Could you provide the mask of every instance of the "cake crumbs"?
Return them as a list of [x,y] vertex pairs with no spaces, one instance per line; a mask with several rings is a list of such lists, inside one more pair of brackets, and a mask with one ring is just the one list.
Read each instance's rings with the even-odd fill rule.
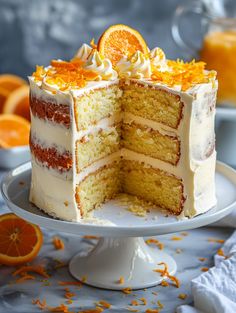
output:
[[23,181],[19,181],[19,185],[22,186],[26,185],[25,184],[25,182]]
[[201,270],[202,272],[206,272],[210,269],[207,267],[202,267]]
[[63,250],[65,246],[64,247],[64,243],[58,236],[54,236],[52,240],[52,242],[56,250]]
[[179,299],[184,300],[187,298],[187,294],[183,293],[180,293],[178,296]]
[[67,208],[69,204],[69,202],[68,201],[64,201],[64,204]]
[[186,232],[181,232],[180,235],[184,236],[188,236],[188,233]]
[[121,276],[118,281],[118,284],[122,284],[120,285],[124,284],[125,281],[123,276]]
[[208,259],[204,257],[199,257],[198,260],[202,262],[206,261]]
[[158,293],[154,291],[151,293],[154,295],[158,295]]
[[132,293],[132,289],[129,287],[122,289],[122,292],[126,294],[131,294]]
[[81,279],[81,282],[84,283],[87,281],[87,277],[85,276],[84,275]]
[[68,264],[58,259],[56,259],[53,261],[57,264],[54,265],[54,269],[58,269],[64,267],[66,267]]
[[160,250],[163,250],[164,246],[165,245],[160,242],[159,241],[159,240],[152,238],[150,238],[145,241],[147,245],[148,244],[153,244],[157,246]]

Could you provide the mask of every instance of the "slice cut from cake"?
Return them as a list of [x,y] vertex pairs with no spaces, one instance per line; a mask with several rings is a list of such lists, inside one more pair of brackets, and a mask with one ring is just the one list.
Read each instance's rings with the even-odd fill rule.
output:
[[75,58],[68,62],[59,60],[53,61],[49,67],[38,67],[30,78],[31,132],[30,144],[32,157],[32,177],[30,195],[30,201],[51,216],[70,221],[78,221],[87,217],[89,213],[104,202],[122,192],[134,195],[174,214],[189,217],[205,212],[216,205],[215,186],[215,164],[216,160],[214,126],[215,108],[217,85],[214,72],[206,72],[202,62],[185,63],[181,61],[167,61],[161,48],[156,48],[145,54],[134,46],[131,54],[126,53],[118,58],[113,56],[109,59],[109,50],[105,49],[106,57],[94,46],[84,45],[79,49]]

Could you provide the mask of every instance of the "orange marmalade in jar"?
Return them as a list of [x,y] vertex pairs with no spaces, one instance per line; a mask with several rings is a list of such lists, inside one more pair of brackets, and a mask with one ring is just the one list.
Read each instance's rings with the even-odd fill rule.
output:
[[217,75],[219,83],[218,98],[218,102],[227,103],[231,104],[232,103],[236,104],[236,30],[226,30],[222,31],[213,31],[207,34],[204,39],[202,48],[200,52],[200,59],[206,63],[208,69],[213,69],[217,71]]

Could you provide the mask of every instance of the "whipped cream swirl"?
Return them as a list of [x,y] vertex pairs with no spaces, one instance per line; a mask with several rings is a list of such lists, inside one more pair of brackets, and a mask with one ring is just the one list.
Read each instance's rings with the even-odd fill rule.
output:
[[94,52],[90,54],[84,68],[91,70],[97,73],[98,75],[99,76],[95,79],[98,80],[115,80],[118,76],[117,72],[113,69],[111,61],[109,59],[105,58],[96,50],[94,50]]
[[130,58],[126,57],[123,57],[117,64],[117,70],[119,74],[120,77],[125,78],[133,78],[137,79],[150,78],[151,76],[151,66],[150,59],[143,54],[142,52],[138,51]]
[[158,67],[159,70],[162,71],[168,71],[168,66],[166,61],[166,57],[165,54],[161,48],[157,47],[156,47],[150,51],[149,54],[150,61],[153,66]]
[[79,49],[75,55],[74,58],[78,58],[82,60],[83,61],[87,61],[88,58],[92,50],[92,48],[88,45],[84,43]]

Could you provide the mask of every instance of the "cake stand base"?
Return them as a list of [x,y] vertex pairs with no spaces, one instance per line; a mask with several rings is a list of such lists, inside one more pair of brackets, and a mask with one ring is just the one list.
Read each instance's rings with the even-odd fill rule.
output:
[[[120,290],[125,288],[138,289],[155,286],[159,284],[166,277],[162,277],[159,273],[152,271],[156,268],[163,269],[163,265],[157,265],[162,262],[167,264],[169,272],[172,276],[176,272],[177,266],[175,260],[169,255],[155,247],[151,248],[145,243],[143,238],[136,237],[124,238],[115,238],[107,237],[100,239],[95,247],[91,250],[86,252],[82,252],[73,257],[69,265],[70,273],[77,279],[84,282],[89,285],[106,289]],[[124,282],[120,284],[119,280],[122,276],[124,278]]]

